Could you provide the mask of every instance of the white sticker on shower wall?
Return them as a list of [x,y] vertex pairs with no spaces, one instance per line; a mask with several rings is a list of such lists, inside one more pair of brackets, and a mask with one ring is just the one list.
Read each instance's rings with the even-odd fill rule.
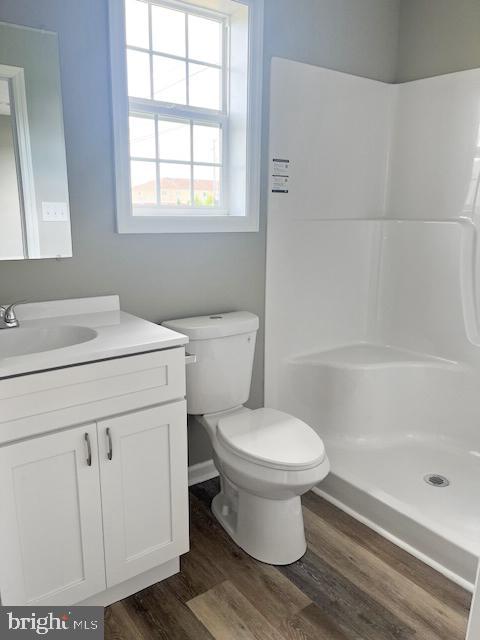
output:
[[277,193],[288,194],[289,190],[290,174],[290,161],[287,159],[274,158],[272,161],[272,193]]

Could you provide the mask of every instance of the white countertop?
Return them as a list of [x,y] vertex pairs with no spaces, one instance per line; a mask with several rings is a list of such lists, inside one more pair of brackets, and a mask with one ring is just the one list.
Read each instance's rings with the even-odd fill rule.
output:
[[0,346],[0,379],[30,373],[129,355],[170,348],[187,344],[189,339],[184,335],[121,311],[118,296],[99,297],[25,304],[17,307],[17,314],[20,324],[19,328],[0,330],[2,332],[21,332],[25,330],[59,327],[84,327],[96,331],[96,336],[92,339],[70,346],[20,355],[4,357]]

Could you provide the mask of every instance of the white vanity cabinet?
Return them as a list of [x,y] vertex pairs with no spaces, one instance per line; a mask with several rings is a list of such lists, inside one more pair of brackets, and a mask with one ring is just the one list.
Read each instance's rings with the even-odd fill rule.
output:
[[183,401],[109,419],[98,424],[101,487],[102,493],[107,586],[113,586],[183,554],[188,547],[188,506],[186,496],[186,476],[187,462],[185,456],[187,447],[185,423],[186,405]]
[[[92,424],[10,445],[0,449],[0,544],[1,572],[0,577],[2,604],[59,604],[65,597],[65,603],[74,603],[105,589],[105,580],[102,527],[102,515],[98,463],[96,425]],[[88,466],[86,461],[85,434],[90,438],[92,465]]]
[[178,571],[178,557],[188,550],[187,448],[185,388],[185,351],[183,347],[0,380],[0,596],[2,605],[31,605],[108,604]]

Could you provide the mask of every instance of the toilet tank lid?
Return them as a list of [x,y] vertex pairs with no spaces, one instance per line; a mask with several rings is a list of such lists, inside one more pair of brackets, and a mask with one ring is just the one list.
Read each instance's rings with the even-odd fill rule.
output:
[[243,311],[235,312],[223,313],[166,321],[162,323],[163,326],[188,336],[191,340],[204,340],[248,333],[259,330],[259,319],[255,314]]

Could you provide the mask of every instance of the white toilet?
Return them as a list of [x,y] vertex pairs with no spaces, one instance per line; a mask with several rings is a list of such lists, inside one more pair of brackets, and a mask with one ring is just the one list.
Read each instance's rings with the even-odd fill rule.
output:
[[329,463],[322,440],[309,425],[285,413],[267,408],[250,410],[243,406],[249,397],[256,336],[259,324],[258,317],[248,312],[235,312],[168,321],[164,325],[189,337],[188,352],[196,355],[196,363],[187,367],[187,412],[196,416],[209,432],[214,452],[214,462],[220,474],[221,492],[213,499],[212,510],[220,523],[239,546],[256,559],[275,565],[289,564],[299,559],[306,552],[306,544],[300,496],[322,480],[329,473]]

